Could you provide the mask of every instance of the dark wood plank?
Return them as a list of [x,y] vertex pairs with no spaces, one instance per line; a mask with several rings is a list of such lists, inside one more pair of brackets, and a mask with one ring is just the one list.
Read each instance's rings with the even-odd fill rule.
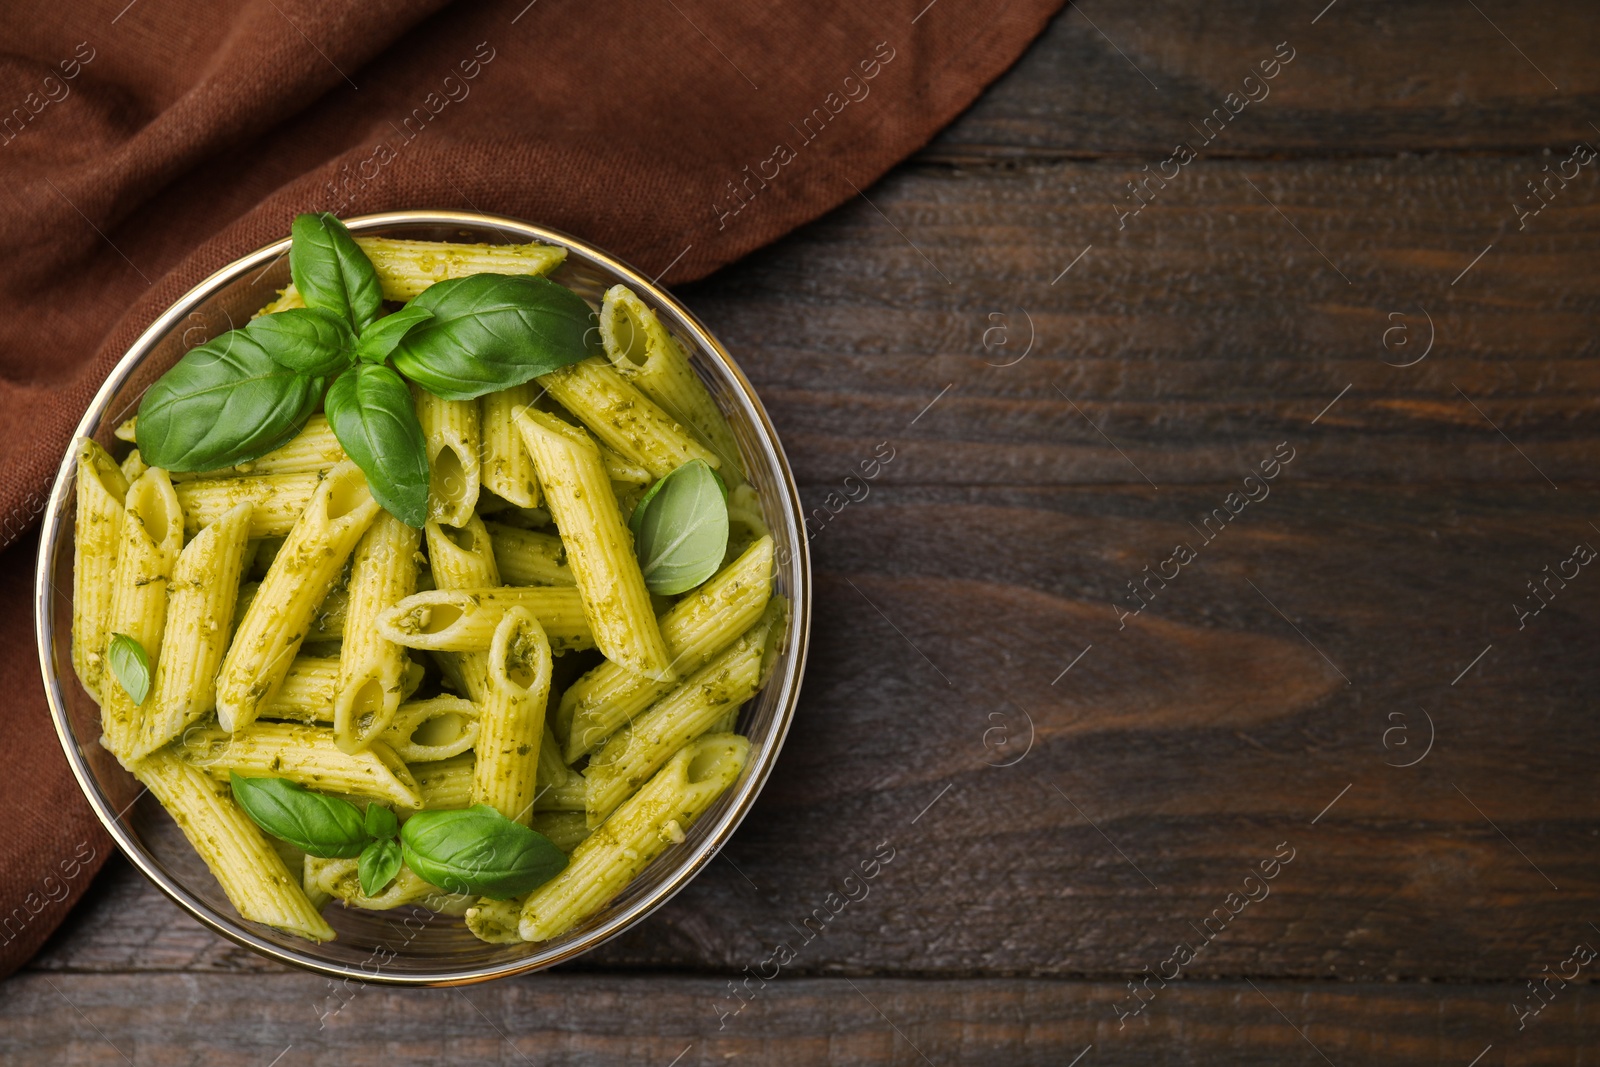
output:
[[[774,416],[802,481],[833,486],[886,439],[900,451],[884,482],[1056,484],[1113,483],[1223,483],[1286,437],[1307,441],[1324,455],[1316,476],[1341,481],[1544,483],[1529,459],[1558,485],[1592,481],[1598,371],[1592,323],[1600,308],[1600,277],[1591,252],[1600,235],[1600,178],[1570,188],[1521,233],[1504,193],[1537,159],[1430,157],[1336,162],[1199,163],[1120,231],[1110,203],[1120,178],[1102,166],[1073,163],[967,173],[904,168],[869,193],[895,226],[860,201],[690,292],[690,299],[743,362]],[[1354,388],[1314,427],[1309,424],[1349,384]],[[1430,315],[1436,340],[1428,357],[1410,367],[1428,341]],[[1495,246],[1452,286],[1491,241]]]
[[1158,989],[1142,1015],[1120,1026],[1114,1005],[1128,990],[1100,984],[999,979],[986,981],[778,980],[757,991],[739,1012],[725,981],[700,978],[639,979],[547,975],[460,990],[345,989],[309,975],[209,977],[126,975],[23,975],[10,981],[0,1009],[0,1056],[17,1063],[119,1064],[382,1067],[445,1063],[565,1065],[620,1062],[698,1067],[736,1062],[981,1065],[1237,1064],[1246,1067],[1293,1064],[1445,1065],[1568,1064],[1582,1062],[1596,999],[1592,986],[1568,986],[1519,1034],[1509,1005],[1517,991],[1509,986],[1181,983]]
[[[1216,157],[1288,153],[1319,155],[1438,151],[1567,148],[1579,140],[1595,143],[1600,77],[1590,59],[1600,41],[1592,13],[1581,6],[1520,4],[1503,0],[1473,6],[1442,0],[1393,5],[1371,0],[1339,0],[1318,17],[1328,0],[1306,4],[1229,0],[1197,6],[1173,0],[1131,6],[1092,2],[1068,7],[1012,71],[923,153],[922,159],[967,162],[1023,157],[1056,158],[1134,157],[1153,168],[1182,140]],[[1261,98],[1240,111],[1206,146],[1194,129],[1233,93]],[[1242,84],[1279,50],[1295,58],[1267,83]]]

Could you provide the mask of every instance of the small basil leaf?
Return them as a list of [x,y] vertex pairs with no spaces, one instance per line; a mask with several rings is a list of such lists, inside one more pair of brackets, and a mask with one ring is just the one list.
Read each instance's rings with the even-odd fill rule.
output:
[[307,307],[328,309],[346,318],[352,328],[358,332],[379,316],[382,300],[380,284],[371,262],[341,221],[329,213],[298,215],[293,224],[290,257],[290,271],[295,286]]
[[223,334],[191,350],[148,389],[141,400],[136,427],[137,444],[146,463],[171,471],[197,471],[238,464],[258,457],[286,442],[300,429],[322,395],[326,379],[282,365],[273,353],[282,343],[277,327],[265,324],[278,315],[260,317],[246,327]]
[[366,475],[371,494],[389,513],[408,525],[419,528],[426,524],[429,474],[425,440],[410,391],[395,371],[379,364],[357,363],[341,374],[328,391],[324,409],[337,441]]
[[472,893],[501,900],[527,893],[559,873],[567,865],[567,856],[543,835],[508,819],[486,804],[464,810],[419,812],[408,819],[400,834],[405,864],[423,879],[450,893]]
[[254,320],[245,328],[266,350],[275,361],[286,367],[316,376],[327,377],[349,364],[355,338],[342,316],[322,308],[300,308],[262,316]]
[[360,809],[346,800],[312,792],[293,782],[277,777],[243,777],[231,771],[230,778],[234,798],[251,818],[266,832],[293,844],[309,854],[321,858],[346,858],[358,856],[370,841]]
[[381,364],[413,327],[434,317],[433,312],[413,304],[409,304],[393,314],[378,319],[363,330],[357,343],[356,354],[358,359]]
[[367,833],[375,839],[382,840],[395,837],[398,833],[399,823],[392,810],[380,804],[372,803],[366,809],[364,823]]
[[596,315],[574,291],[539,276],[481,274],[434,283],[411,302],[432,312],[435,318],[410,331],[392,353],[394,364],[406,377],[443,399],[466,400],[513,386],[602,352]]
[[151,677],[151,668],[146,651],[137,639],[125,634],[114,633],[108,646],[107,657],[111,671],[136,706],[142,705],[149,692]]
[[362,893],[369,897],[377,896],[392,882],[402,865],[402,850],[400,844],[391,837],[371,842],[359,855],[358,872]]
[[720,566],[727,548],[729,525],[725,488],[712,467],[697,458],[677,468],[651,488],[636,507],[628,523],[635,539],[635,549],[646,586],[651,592],[668,595],[686,592],[710,578]]

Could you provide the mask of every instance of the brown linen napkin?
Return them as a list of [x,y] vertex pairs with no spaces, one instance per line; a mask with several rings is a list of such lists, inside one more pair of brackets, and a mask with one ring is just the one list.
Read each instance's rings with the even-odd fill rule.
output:
[[[287,232],[295,213],[323,209],[345,216],[411,207],[478,210],[521,217],[584,237],[669,283],[697,279],[849,199],[926,141],[1020,55],[1062,0],[743,3],[730,0],[524,0],[443,8],[441,0],[250,0],[230,6],[188,0],[12,0],[0,18],[0,269],[0,547],[15,543],[34,523],[77,420],[116,360],[161,310],[208,273]],[[25,962],[76,901],[111,847],[77,790],[48,723],[29,610],[36,540],[26,536],[0,558],[0,682],[11,703],[0,719],[7,770],[0,783],[0,977]]]

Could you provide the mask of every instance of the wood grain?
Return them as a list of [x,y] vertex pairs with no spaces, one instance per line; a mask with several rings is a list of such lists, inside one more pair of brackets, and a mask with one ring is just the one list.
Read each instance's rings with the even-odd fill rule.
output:
[[[511,980],[464,990],[337,989],[315,976],[27,975],[10,980],[0,1011],[0,1058],[19,1063],[207,1065],[257,1067],[270,1063],[336,1067],[395,1067],[444,1063],[565,1065],[620,1062],[695,1067],[780,1058],[787,1063],[1063,1066],[1083,1052],[1082,1064],[1298,1064],[1443,1065],[1491,1065],[1570,1064],[1596,1006],[1592,987],[1569,987],[1519,1033],[1509,1007],[1510,987],[1188,982],[1159,991],[1140,1017],[1119,1027],[1112,1003],[1127,991],[1105,983],[987,980],[778,979],[735,1014],[726,981],[700,978],[650,979],[566,975]],[[249,1025],[217,1026],[225,1018]]]
[[[1522,1032],[1509,1005],[1581,940],[1600,945],[1600,801],[1594,789],[1600,576],[1585,568],[1534,615],[1526,583],[1600,537],[1597,448],[1600,180],[1587,168],[1523,226],[1511,204],[1600,111],[1595,22],[1584,10],[1435,0],[1391,8],[1355,0],[1300,8],[1228,0],[1211,6],[1069,7],[1023,61],[937,142],[853,203],[681,295],[737,355],[773,416],[810,508],[817,611],[801,712],[770,785],[723,855],[652,920],[555,974],[460,992],[368,990],[319,1031],[325,985],[234,948],[187,919],[119,860],[0,1004],[0,1054],[28,1061],[122,1062],[95,1031],[148,1062],[266,1063],[292,1043],[295,1062],[726,1062],[1070,1063],[1211,1063],[1576,1063],[1595,1042],[1588,972]],[[1132,217],[1124,183],[1152,165],[1283,39],[1298,51],[1271,91]],[[718,996],[783,942],[799,947],[783,981],[719,1031]],[[1184,979],[1121,1030],[1131,979],[1203,939]],[[1199,529],[1281,445],[1295,458],[1211,538]],[[884,847],[895,851],[865,894],[805,936],[847,875]],[[1135,617],[1129,591],[1182,543],[1195,554]],[[206,1049],[185,1036],[195,1015],[253,1020]],[[1238,904],[1262,862],[1293,849],[1261,900]],[[862,489],[844,478],[886,447],[893,456]]]

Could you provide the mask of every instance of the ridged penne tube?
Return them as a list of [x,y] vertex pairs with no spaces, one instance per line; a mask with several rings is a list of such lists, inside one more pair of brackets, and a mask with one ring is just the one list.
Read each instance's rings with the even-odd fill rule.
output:
[[[774,547],[771,537],[763,537],[701,587],[682,598],[659,618],[659,626],[675,669],[684,674],[700,669],[713,655],[733,642],[760,618],[771,596]],[[565,730],[564,756],[569,764],[599,747],[609,735],[639,714],[672,688],[671,683],[655,682],[605,661],[578,679],[564,692],[556,719]]]
[[654,401],[678,423],[691,428],[722,460],[720,471],[730,487],[743,480],[743,467],[735,437],[706,387],[694,371],[683,345],[662,326],[656,313],[624,285],[616,285],[605,293],[598,317],[603,350],[615,369]]
[[624,487],[630,488],[648,486],[654,479],[651,472],[644,467],[629,462],[610,449],[599,445],[602,462],[615,491],[622,492]]
[[324,415],[318,414],[310,417],[300,432],[287,443],[251,461],[231,467],[173,475],[174,482],[209,480],[281,474],[324,473],[347,458]]
[[477,400],[455,401],[442,399],[416,386],[412,387],[417,414],[425,438],[429,472],[429,514],[432,519],[454,526],[465,525],[473,515],[480,487],[480,420]]
[[86,438],[79,440],[75,485],[74,568],[72,608],[72,660],[76,673],[88,693],[101,703],[101,681],[105,668],[104,655],[110,636],[108,626],[128,485],[115,460],[96,442]]
[[[346,610],[348,605],[348,590],[343,586],[335,586],[316,610],[306,634],[305,643],[342,642]],[[234,614],[234,629],[238,627],[260,587],[259,580],[241,584]]]
[[565,261],[566,249],[559,246],[535,243],[499,245],[434,242],[357,236],[356,241],[372,262],[386,301],[408,301],[436,282],[478,274],[547,274]]
[[[595,356],[544,375],[537,379],[550,395],[592,431],[598,439],[628,462],[647,469],[653,478],[662,478],[689,460],[701,458],[714,468],[722,464],[715,453],[622,376],[602,357]],[[542,488],[549,494],[543,470],[531,445]]]
[[511,820],[528,826],[532,815],[552,663],[548,641],[537,621],[522,608],[508,609],[496,631],[489,654],[485,692],[481,708],[472,799],[474,804],[487,804]]
[[253,504],[249,536],[253,538],[282,537],[288,534],[315,494],[324,477],[315,473],[297,473],[179,482],[174,487],[183,510],[185,532],[191,536],[233,507],[246,501]]
[[501,580],[512,586],[545,585],[571,586],[576,583],[566,562],[566,550],[559,536],[497,523],[486,524]]
[[232,622],[244,557],[252,504],[242,503],[202,530],[178,555],[168,587],[167,610],[159,660],[155,664],[148,712],[143,719],[143,728],[131,751],[134,758],[140,758],[179,736],[185,728],[213,708],[215,700],[215,678],[232,634]]
[[450,758],[473,749],[478,740],[480,712],[478,705],[456,696],[443,695],[424,700],[401,704],[392,721],[380,737],[398,756],[409,764],[418,761],[437,761]]
[[617,732],[592,756],[585,771],[587,823],[597,827],[619,805],[684,745],[707,732],[751,698],[760,689],[762,660],[773,625],[767,622],[757,625],[631,723]]
[[[182,544],[182,525],[178,502],[165,470],[152,467],[130,486],[126,497],[117,561],[107,619],[107,635],[125,634],[140,643],[153,670],[160,658],[167,609],[169,581]],[[121,759],[127,758],[143,733],[143,720],[151,713],[148,694],[144,706],[136,706],[122,684],[109,672],[102,679],[103,727],[108,748]]]
[[540,505],[540,494],[536,473],[513,417],[516,411],[531,404],[540,391],[532,382],[489,393],[480,398],[482,453],[480,468],[481,486],[514,505],[531,508]]
[[[297,654],[272,700],[261,707],[260,718],[308,723],[332,724],[334,695],[339,673],[339,658],[302,655]],[[402,700],[409,698],[423,681],[424,669],[419,663],[408,662],[402,681]]]
[[[498,587],[501,583],[497,562],[485,524],[475,513],[461,526],[443,526],[433,520],[425,526],[430,564],[436,587],[446,590]],[[486,650],[479,652],[439,653],[447,664],[452,658],[451,678],[459,680],[463,692],[474,701],[483,701],[488,655]]]
[[465,921],[468,928],[479,940],[492,944],[516,944],[523,942],[518,931],[522,898],[499,901],[481,897],[466,913]]
[[354,463],[346,462],[331,470],[292,529],[247,609],[222,666],[217,683],[217,712],[223,728],[233,732],[253,723],[263,705],[270,703],[305,637],[315,613],[337,579],[348,557],[381,509],[369,491],[364,476]]
[[591,832],[584,813],[572,811],[536,812],[531,828],[543,835],[564,852],[571,853]]
[[450,591],[436,590],[414,594],[379,616],[379,627],[389,639],[410,648],[452,652],[488,651],[497,627],[509,607],[521,606],[542,624],[554,652],[595,647],[595,641],[577,588],[544,586]]
[[422,810],[458,810],[470,807],[475,757],[470,751],[452,758],[433,762],[419,762],[408,766],[419,788]]
[[217,880],[226,896],[242,917],[316,941],[331,940],[335,934],[308,899],[298,877],[293,876],[253,821],[245,814],[226,789],[199,770],[166,753],[158,753],[135,764],[132,771],[166,809]]
[[582,430],[529,407],[517,417],[538,473],[542,488],[568,554],[568,563],[589,620],[595,644],[608,659],[630,670],[658,679],[672,676],[670,662],[631,542],[593,440]]
[[352,553],[344,636],[340,657],[340,671],[334,697],[334,739],[346,752],[359,752],[388,726],[400,704],[406,666],[409,661],[404,648],[385,638],[375,625],[378,615],[415,591],[420,532],[383,511],[373,521]]
[[125,458],[120,466],[120,470],[125,480],[130,484],[138,479],[149,469],[149,465],[143,461],[141,451],[136,447]]
[[556,937],[597,913],[670,844],[681,842],[690,826],[741,773],[749,754],[749,741],[734,734],[705,735],[681,749],[632,797],[621,805],[607,822],[574,849],[567,868],[532,892],[524,903],[518,930],[525,941],[543,941]]
[[224,781],[232,771],[244,777],[273,776],[289,779],[315,791],[363,797],[414,810],[423,802],[417,784],[402,760],[379,740],[372,743],[366,751],[352,754],[339,749],[331,729],[319,726],[259,721],[230,735],[215,731],[203,735],[191,730],[180,752],[186,760]]
[[408,905],[419,904],[439,914],[463,915],[477,899],[469,895],[450,894],[423,879],[408,867],[402,866],[391,883],[375,896],[368,896],[361,890],[358,859],[309,857],[306,866],[306,880],[317,889],[342,902],[347,906],[376,911],[388,910]]

